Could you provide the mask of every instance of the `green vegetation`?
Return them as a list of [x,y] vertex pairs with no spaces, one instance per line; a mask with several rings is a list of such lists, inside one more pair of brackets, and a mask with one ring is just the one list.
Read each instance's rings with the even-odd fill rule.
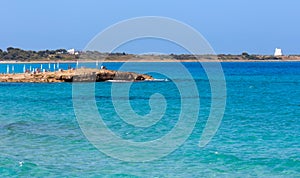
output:
[[72,60],[80,58],[83,59],[96,60],[105,59],[110,60],[125,59],[124,57],[126,56],[126,60],[130,56],[125,53],[101,53],[97,51],[77,52],[74,54],[70,54],[66,49],[48,50],[35,51],[31,50],[25,50],[18,48],[8,47],[6,51],[4,51],[0,49],[0,60],[7,61],[24,61],[45,60]]
[[217,59],[225,61],[228,60],[273,60],[277,60],[295,58],[300,58],[299,56],[282,56],[276,57],[272,55],[252,55],[245,52],[239,55],[224,54],[214,55],[201,55],[181,54],[159,55],[138,55],[122,53],[103,53],[96,51],[92,51],[69,53],[66,49],[46,50],[37,51],[29,50],[25,50],[18,48],[8,47],[5,51],[0,49],[0,60],[5,61],[34,61],[41,60],[45,61],[50,60],[74,60],[78,59],[89,60],[105,60],[116,61],[139,60],[150,60],[148,61],[155,60],[180,60],[184,61],[193,60],[204,60]]
[[227,54],[229,55],[222,54],[218,55],[218,59],[223,60],[280,60],[283,58],[281,57],[276,57],[272,55],[251,55],[246,52],[244,52],[240,55],[233,55]]
[[8,47],[6,51],[4,51],[0,49],[0,59],[3,60],[7,61],[11,60],[18,61],[40,60],[54,60],[69,59],[73,59],[77,57],[75,55],[71,55],[67,53],[67,50],[63,49],[52,50],[48,50],[36,51],[19,49],[19,48]]

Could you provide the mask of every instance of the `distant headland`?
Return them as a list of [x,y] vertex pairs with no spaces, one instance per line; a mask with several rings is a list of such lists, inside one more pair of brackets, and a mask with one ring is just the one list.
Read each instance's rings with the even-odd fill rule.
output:
[[65,50],[67,49],[45,50],[38,51],[30,50],[24,50],[19,48],[9,47],[5,50],[0,50],[0,63],[5,63],[26,62],[24,63],[33,62],[31,63],[40,62],[72,62],[80,60],[87,61],[119,62],[172,62],[176,61],[183,62],[188,62],[201,61],[205,62],[216,61],[232,62],[263,61],[267,62],[272,61],[300,61],[300,55],[282,55],[281,50],[276,48],[274,55],[269,55],[249,54],[246,52],[236,55],[229,54],[207,55],[176,54],[146,54],[144,55],[128,54],[124,52],[120,53],[104,53],[96,51],[77,51],[74,49]]

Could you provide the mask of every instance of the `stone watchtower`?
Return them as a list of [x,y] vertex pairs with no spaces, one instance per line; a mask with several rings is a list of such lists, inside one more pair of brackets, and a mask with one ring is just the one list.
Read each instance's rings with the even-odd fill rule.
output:
[[275,51],[274,56],[282,56],[282,49],[278,48],[276,48]]

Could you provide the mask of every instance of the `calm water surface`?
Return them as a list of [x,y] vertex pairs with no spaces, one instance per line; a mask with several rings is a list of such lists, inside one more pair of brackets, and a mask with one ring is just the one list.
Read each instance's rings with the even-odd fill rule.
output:
[[[53,84],[11,83],[0,83],[0,177],[7,177],[11,176],[20,177],[98,177],[110,177],[114,176],[125,177],[197,177],[201,176],[210,177],[239,177],[243,176],[256,177],[300,177],[300,62],[273,63],[222,63],[227,85],[227,103],[224,117],[217,133],[208,145],[204,148],[198,148],[199,139],[209,114],[211,99],[209,82],[205,73],[198,63],[184,63],[185,67],[190,71],[198,87],[201,103],[199,117],[192,134],[182,146],[167,156],[154,161],[139,163],[124,162],[107,156],[96,149],[84,136],[75,117],[72,100],[72,84],[66,83]],[[149,97],[155,93],[160,93],[167,99],[167,110],[161,121],[151,127],[145,129],[137,128],[127,124],[120,119],[114,109],[111,99],[111,83],[96,83],[95,88],[95,98],[99,111],[108,127],[122,138],[137,141],[147,141],[159,138],[170,131],[175,125],[180,113],[180,94],[174,82],[189,82],[180,77],[180,73],[172,68],[172,63],[165,63],[137,64],[131,63],[128,70],[142,73],[148,66],[172,71],[177,74],[179,78],[173,78],[167,82],[140,82],[132,84],[130,92],[130,103],[136,113],[144,115],[150,112]],[[111,69],[118,69],[123,63],[107,63],[106,66]],[[0,72],[5,73],[8,65],[0,64]],[[23,70],[23,65],[15,65],[15,71],[19,72]],[[165,78],[167,77],[153,72],[155,78]],[[63,68],[67,68],[68,64],[59,64]],[[31,67],[40,67],[39,63]],[[96,64],[89,64],[91,68]],[[49,64],[44,64],[46,69]],[[121,95],[118,99],[122,100]]]

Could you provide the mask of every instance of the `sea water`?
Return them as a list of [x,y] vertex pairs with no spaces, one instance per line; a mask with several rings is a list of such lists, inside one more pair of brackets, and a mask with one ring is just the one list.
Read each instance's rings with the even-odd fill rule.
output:
[[[158,139],[171,131],[178,121],[181,110],[181,95],[176,84],[183,82],[195,82],[199,93],[200,105],[199,115],[193,131],[185,142],[172,152],[164,157],[151,161],[138,162],[124,161],[111,157],[100,151],[86,138],[76,118],[72,94],[72,83],[55,83],[49,84],[27,83],[0,83],[0,177],[143,177],[239,177],[243,176],[258,177],[300,177],[300,62],[271,62],[231,63],[221,63],[225,75],[227,96],[225,112],[220,127],[210,142],[203,148],[198,146],[201,135],[210,112],[211,102],[211,88],[209,80],[203,69],[199,63],[183,63],[184,67],[192,74],[192,80],[180,75],[180,71],[174,70],[173,63],[129,63],[127,70],[137,72],[143,72],[152,68],[171,71],[176,77],[169,78],[159,73],[151,73],[155,78],[168,79],[164,82],[136,82],[131,84],[128,96],[132,110],[139,115],[144,116],[152,111],[148,101],[153,94],[160,93],[166,101],[166,110],[160,121],[147,128],[133,126],[123,121],[116,111],[112,98],[112,86],[117,84],[117,88],[122,88],[129,83],[114,83],[104,82],[95,84],[94,99],[99,113],[109,129],[123,139],[135,142],[145,142]],[[104,63],[108,69],[118,69],[125,63]],[[15,72],[22,72],[24,64],[9,64],[14,66]],[[60,68],[76,67],[75,63],[60,64]],[[126,100],[127,96],[116,95],[114,99],[118,101]],[[6,73],[7,65],[0,64],[0,73]],[[26,64],[26,68],[32,67],[39,68],[41,64]],[[84,64],[89,68],[96,64]],[[114,147],[118,152],[126,151]],[[129,157],[135,154],[128,152]],[[46,69],[49,64],[44,64]]]

